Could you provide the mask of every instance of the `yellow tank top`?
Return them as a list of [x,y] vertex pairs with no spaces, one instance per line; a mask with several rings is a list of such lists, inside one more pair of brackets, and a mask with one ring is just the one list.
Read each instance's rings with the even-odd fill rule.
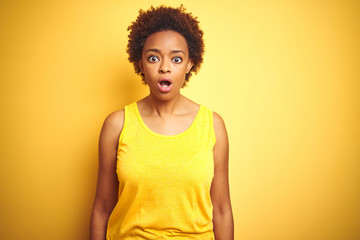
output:
[[149,129],[142,120],[138,109],[137,101],[125,107],[125,116],[123,129],[119,138],[119,145],[117,153],[117,172],[119,183],[118,201],[109,219],[107,229],[107,240],[114,240],[189,239],[214,240],[212,216],[213,207],[210,196],[210,190],[214,172],[213,149],[215,142],[215,135],[213,127],[213,112],[201,104],[195,120],[187,130],[177,135],[167,136],[156,133]]

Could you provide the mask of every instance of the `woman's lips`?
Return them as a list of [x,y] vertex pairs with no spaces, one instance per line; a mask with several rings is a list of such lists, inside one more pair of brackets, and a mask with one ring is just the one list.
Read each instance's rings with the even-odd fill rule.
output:
[[160,92],[167,93],[171,91],[172,87],[172,85],[173,85],[171,80],[169,79],[171,78],[163,78],[159,79],[159,80],[157,84]]

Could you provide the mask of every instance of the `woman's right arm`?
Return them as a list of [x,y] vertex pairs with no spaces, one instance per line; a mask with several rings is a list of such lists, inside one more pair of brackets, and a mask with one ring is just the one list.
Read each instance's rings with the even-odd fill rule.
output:
[[118,181],[116,173],[116,166],[118,142],[120,134],[122,130],[124,122],[124,110],[120,110],[112,113],[106,118],[102,127],[99,140],[99,159],[98,176],[96,194],[91,216],[90,233],[90,240],[102,240],[106,239],[106,232],[108,219],[118,199]]

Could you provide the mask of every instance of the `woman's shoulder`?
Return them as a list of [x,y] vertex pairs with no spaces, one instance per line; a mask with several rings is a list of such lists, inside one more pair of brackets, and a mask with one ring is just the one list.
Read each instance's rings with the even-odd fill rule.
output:
[[107,116],[104,121],[103,126],[104,129],[108,129],[109,130],[113,133],[117,135],[119,135],[122,130],[124,124],[124,120],[125,110],[123,109],[119,109],[121,110],[114,111],[107,115]]
[[186,109],[186,111],[193,113],[197,113],[201,105],[202,104],[199,104],[188,98],[184,97],[184,109]]
[[105,120],[108,124],[116,126],[117,125],[121,125],[120,122],[121,124],[124,120],[124,116],[125,112],[124,108],[119,110],[111,112],[112,113],[108,114]]
[[213,113],[213,125],[217,143],[222,142],[227,142],[227,132],[224,120],[223,119],[218,113],[214,112]]
[[202,107],[206,109],[210,112],[212,113],[213,117],[213,122],[215,127],[224,127],[225,124],[223,118],[222,119],[221,115],[214,111],[210,108],[205,105],[197,103],[189,99],[187,99],[187,101],[189,108],[193,110],[193,111],[197,111],[200,107]]
[[218,126],[225,125],[223,118],[222,119],[221,115],[214,111],[212,111],[213,113],[213,118],[214,126]]

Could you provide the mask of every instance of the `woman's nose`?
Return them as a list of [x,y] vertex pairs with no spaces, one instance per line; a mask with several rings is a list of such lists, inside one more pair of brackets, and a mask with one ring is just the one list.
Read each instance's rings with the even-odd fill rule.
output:
[[162,61],[160,65],[159,72],[162,73],[169,73],[170,71],[170,63],[169,63],[166,61]]

